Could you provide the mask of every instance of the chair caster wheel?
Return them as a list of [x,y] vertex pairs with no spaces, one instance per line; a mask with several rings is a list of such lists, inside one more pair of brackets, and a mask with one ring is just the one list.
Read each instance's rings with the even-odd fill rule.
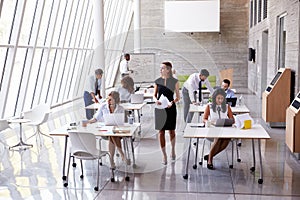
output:
[[125,178],[126,181],[129,181],[130,179],[129,175],[128,177],[127,175]]
[[197,169],[197,165],[193,165],[193,169]]
[[238,143],[237,146],[241,147],[242,145],[242,143]]
[[263,179],[258,179],[258,183],[261,184],[263,183]]
[[83,179],[85,177],[82,175],[80,175],[80,178]]
[[182,177],[185,179],[188,179],[188,174],[186,174]]
[[241,162],[241,159],[237,159],[237,162]]
[[76,167],[76,163],[73,163],[72,166],[75,167]]
[[255,167],[251,167],[250,170],[252,172],[256,171],[255,170]]
[[115,182],[114,176],[112,179],[111,177],[111,182]]
[[94,186],[94,190],[97,191],[100,189],[96,186],[95,188]]
[[204,163],[200,162],[199,161],[199,165],[202,165]]
[[67,187],[68,185],[68,183],[64,183],[64,187]]
[[233,166],[234,165],[229,165],[229,169],[230,167],[232,170]]
[[66,176],[62,176],[62,180],[67,180],[67,177]]
[[103,162],[99,163],[100,166],[104,165],[101,163]]

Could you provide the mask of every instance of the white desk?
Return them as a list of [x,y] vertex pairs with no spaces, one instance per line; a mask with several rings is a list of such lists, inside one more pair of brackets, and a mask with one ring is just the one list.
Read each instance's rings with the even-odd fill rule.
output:
[[[203,114],[207,105],[208,104],[202,105],[200,105],[190,104],[190,107],[189,112],[191,112]],[[246,107],[248,106],[242,105],[240,106],[231,107],[231,109],[234,114],[237,114],[250,113],[250,110]]]
[[23,141],[22,136],[23,135],[22,130],[22,125],[23,123],[27,123],[31,121],[28,119],[9,119],[8,122],[11,123],[19,123],[20,128],[19,133],[19,143],[13,146],[9,147],[9,149],[12,149],[16,147],[20,147],[20,150],[23,146],[24,147],[23,150],[24,150],[28,147],[33,147],[33,145],[31,144],[27,144]]
[[[52,136],[61,136],[65,137],[64,157],[63,162],[63,174],[62,179],[66,181],[65,167],[67,150],[68,142],[68,136],[69,138],[68,132],[71,131],[86,132],[95,134],[97,136],[102,137],[100,136],[122,137],[124,138],[123,143],[125,156],[129,159],[128,145],[126,139],[129,138],[131,139],[131,144],[133,160],[133,165],[135,165],[134,146],[133,148],[132,137],[133,135],[136,130],[140,125],[139,123],[135,123],[132,125],[126,124],[123,126],[117,127],[119,131],[118,133],[113,133],[113,130],[114,126],[99,126],[100,123],[95,122],[97,123],[89,124],[88,123],[87,127],[78,126],[72,127],[66,125],[60,128],[50,132],[51,137]],[[127,165],[125,168],[125,180],[129,181],[129,178],[127,174]]]
[[[148,103],[143,102],[145,103],[136,104],[128,103],[121,103],[120,105],[126,110],[132,110],[132,111],[136,110],[138,115],[138,123],[140,123],[140,113],[141,109]],[[85,109],[92,109],[97,110],[99,108],[100,104],[99,103],[95,103],[85,107]]]
[[[199,113],[198,118],[198,122],[200,122],[200,115],[203,114],[207,105],[207,104],[200,105],[190,104],[190,107],[189,112],[192,113]],[[250,110],[244,105],[239,106],[231,107],[231,109],[234,115],[235,114],[239,114],[250,113]]]
[[250,129],[240,129],[232,127],[208,127],[210,128],[202,127],[197,127],[197,123],[188,123],[184,131],[184,138],[188,138],[190,139],[188,152],[188,156],[186,166],[186,174],[182,177],[185,179],[189,178],[188,177],[188,166],[191,146],[191,142],[192,138],[220,138],[243,139],[251,139],[252,141],[253,159],[253,167],[251,167],[251,171],[255,171],[255,158],[254,139],[258,139],[258,149],[260,165],[260,177],[258,180],[259,184],[263,183],[263,173],[261,153],[261,144],[260,140],[263,139],[270,139],[269,135],[262,126],[258,124],[254,124],[252,128]]

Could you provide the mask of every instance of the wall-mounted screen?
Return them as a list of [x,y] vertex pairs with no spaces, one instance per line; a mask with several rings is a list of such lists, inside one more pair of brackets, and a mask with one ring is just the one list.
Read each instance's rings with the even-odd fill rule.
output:
[[201,1],[165,1],[165,32],[171,31],[178,32],[220,32],[220,0],[203,0]]
[[271,82],[271,85],[274,85],[276,83],[282,72],[278,72]]
[[300,102],[299,102],[296,100],[295,99],[292,103],[292,106],[298,110],[300,106]]
[[272,88],[271,87],[267,87],[266,90],[266,91],[270,92]]

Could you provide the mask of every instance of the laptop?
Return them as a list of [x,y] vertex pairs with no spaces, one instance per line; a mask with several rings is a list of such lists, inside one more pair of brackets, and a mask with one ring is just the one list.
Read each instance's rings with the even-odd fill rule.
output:
[[222,118],[221,119],[217,119],[217,121],[213,123],[216,127],[229,127],[233,125],[234,123],[234,119]]
[[144,94],[142,93],[137,93],[135,94],[131,94],[131,98],[130,103],[135,104],[139,104],[144,102]]
[[226,103],[230,105],[231,107],[235,107],[236,106],[237,98],[238,97],[233,97],[231,98],[226,98]]
[[103,116],[104,120],[104,124],[107,126],[120,126],[124,125],[124,113],[112,113],[110,114],[106,114]]

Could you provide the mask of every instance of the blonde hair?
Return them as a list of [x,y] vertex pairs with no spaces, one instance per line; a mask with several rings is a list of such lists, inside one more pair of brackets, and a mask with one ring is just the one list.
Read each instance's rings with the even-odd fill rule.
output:
[[119,104],[120,102],[120,97],[119,92],[115,91],[113,91],[109,93],[108,96],[110,96],[114,99],[115,103],[115,104]]

